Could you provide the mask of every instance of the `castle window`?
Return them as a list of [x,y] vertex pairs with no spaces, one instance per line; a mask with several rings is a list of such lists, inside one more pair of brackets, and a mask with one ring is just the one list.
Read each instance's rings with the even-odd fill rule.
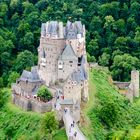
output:
[[69,63],[73,63],[73,61],[69,61]]

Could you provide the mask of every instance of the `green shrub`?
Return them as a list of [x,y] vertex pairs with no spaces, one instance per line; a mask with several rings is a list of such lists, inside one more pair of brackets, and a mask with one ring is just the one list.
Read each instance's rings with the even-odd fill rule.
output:
[[54,112],[47,112],[42,120],[42,126],[41,124],[42,128],[43,135],[47,135],[50,140],[52,138],[52,134],[53,136],[58,128],[58,121],[56,120]]
[[6,102],[8,98],[8,92],[7,94],[8,91],[4,89],[0,89],[0,108],[3,107]]
[[52,97],[51,93],[46,86],[44,86],[44,85],[40,87],[38,91],[37,96],[41,98],[41,100],[43,100],[48,101],[52,99]]

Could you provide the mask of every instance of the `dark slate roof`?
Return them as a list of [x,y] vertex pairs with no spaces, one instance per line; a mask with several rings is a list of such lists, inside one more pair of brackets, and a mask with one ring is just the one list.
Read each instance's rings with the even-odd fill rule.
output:
[[27,79],[30,83],[31,82],[41,81],[38,74],[37,67],[38,66],[35,66],[31,68],[31,72],[26,70],[23,70],[22,74],[20,78],[20,80],[26,81]]
[[[73,22],[67,21],[66,27],[63,27],[63,32],[65,37],[68,38],[72,39],[76,39],[78,37],[75,35],[79,34],[81,34],[83,37],[83,26],[81,22],[82,21],[77,21]],[[51,22],[47,22],[47,30],[46,27],[46,23],[42,23],[41,28],[41,32],[44,37],[46,34],[46,33],[53,34],[58,34],[59,22],[57,21],[49,21]],[[71,32],[73,35],[74,33],[74,36],[69,35],[67,34]]]
[[56,21],[51,21],[50,23],[52,27],[51,33],[56,34],[57,34],[58,28],[58,22]]
[[[66,25],[66,34],[68,34],[70,32],[74,32],[76,34],[81,34],[83,37],[83,26],[81,22],[82,21],[76,21],[73,23],[69,21],[68,21]],[[68,35],[66,38],[69,37]],[[75,38],[77,38],[76,36]]]
[[83,27],[81,21],[75,21],[75,22],[77,28],[77,32],[80,34],[84,33],[83,32]]
[[87,80],[87,74],[83,68],[81,66],[80,69],[78,71],[74,71],[71,75],[70,78],[72,81],[76,81],[78,83],[81,81]]
[[86,59],[84,55],[82,55],[81,62],[81,64],[85,64],[86,63]]
[[46,23],[42,23],[41,28],[41,32],[45,37],[46,33]]
[[56,21],[52,21],[48,22],[47,34],[48,33],[53,34],[57,34],[58,28],[58,22]]
[[51,33],[52,29],[52,25],[48,23],[47,33]]
[[60,57],[59,56],[60,59],[71,60],[77,60],[78,59],[71,45],[67,45],[63,51]]

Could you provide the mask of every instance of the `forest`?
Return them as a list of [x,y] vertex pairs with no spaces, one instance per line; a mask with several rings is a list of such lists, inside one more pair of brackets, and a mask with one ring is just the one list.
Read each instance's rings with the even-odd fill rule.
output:
[[[108,67],[110,72],[107,72],[103,70],[97,69],[90,71],[90,76],[89,87],[92,97],[83,111],[90,122],[88,126],[87,122],[84,124],[82,130],[87,137],[92,140],[96,139],[101,140],[107,139],[110,140],[137,140],[140,136],[140,99],[134,99],[134,103],[130,103],[127,99],[118,93],[118,92],[108,80],[111,74],[114,80],[119,81],[130,81],[130,73],[132,69],[136,69],[140,70],[140,0],[0,0],[0,117],[0,139],[42,139],[43,135],[49,134],[46,130],[53,129],[53,140],[66,139],[65,130],[58,128],[58,124],[54,118],[54,114],[50,114],[46,117],[32,112],[25,112],[14,106],[11,102],[11,91],[7,92],[4,87],[10,87],[13,82],[18,78],[24,69],[29,70],[31,66],[36,65],[38,60],[37,55],[37,49],[39,45],[41,23],[52,20],[63,21],[65,25],[68,20],[74,21],[81,20],[86,27],[86,40],[87,58],[89,62],[97,62],[100,66]],[[51,125],[55,122],[54,128],[50,128]]]
[[10,86],[11,83],[19,76],[23,69],[30,69],[31,65],[37,64],[37,49],[39,45],[41,23],[51,20],[59,20],[65,23],[69,20],[73,21],[77,20],[81,20],[86,27],[86,44],[88,55],[88,61],[93,62],[98,62],[100,65],[108,67],[112,74],[114,80],[122,81],[126,81],[130,80],[130,71],[133,69],[140,69],[140,19],[140,1],[138,0],[82,0],[54,0],[56,1],[48,0],[0,0],[0,67],[0,87]]

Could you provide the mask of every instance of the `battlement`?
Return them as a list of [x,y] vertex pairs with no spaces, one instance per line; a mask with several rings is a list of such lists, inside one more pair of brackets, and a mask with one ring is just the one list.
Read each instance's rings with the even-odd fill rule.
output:
[[79,39],[85,36],[85,27],[86,26],[82,25],[81,21],[76,21],[72,23],[73,22],[68,21],[66,25],[67,26],[63,26],[63,23],[62,22],[54,21],[49,21],[45,23],[42,23],[41,30],[41,37],[56,39],[60,38],[63,39],[61,38],[70,39]]

